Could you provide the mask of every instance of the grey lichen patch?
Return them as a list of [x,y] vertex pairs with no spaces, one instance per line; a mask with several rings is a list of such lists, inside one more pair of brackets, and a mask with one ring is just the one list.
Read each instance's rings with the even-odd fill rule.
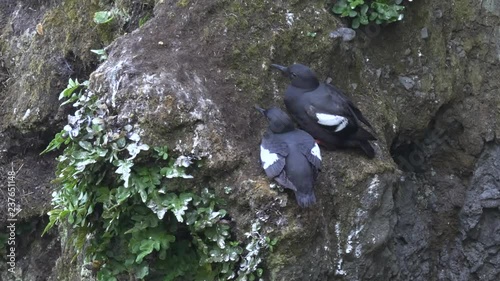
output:
[[[113,56],[92,75],[91,87],[98,95],[102,95],[107,104],[118,113],[117,123],[136,125],[143,129],[144,141],[153,146],[162,146],[167,145],[181,154],[200,159],[204,157],[207,170],[226,161],[221,161],[222,157],[229,162],[235,160],[228,158],[230,154],[230,145],[223,139],[222,134],[224,124],[221,120],[219,109],[207,95],[207,90],[199,76],[194,72],[184,72],[180,69],[168,68],[163,68],[162,71],[146,73],[135,68],[131,61],[135,54],[126,52],[119,55]],[[182,83],[178,77],[183,77]]]

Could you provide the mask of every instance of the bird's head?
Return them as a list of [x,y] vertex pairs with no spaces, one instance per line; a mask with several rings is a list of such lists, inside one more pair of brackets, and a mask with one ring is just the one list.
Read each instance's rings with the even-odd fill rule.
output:
[[319,86],[319,82],[315,73],[311,69],[304,65],[300,64],[294,64],[288,67],[283,66],[276,64],[271,64],[271,68],[272,67],[281,71],[283,75],[291,80],[291,84],[295,87],[302,89],[315,89]]
[[269,125],[269,129],[274,133],[283,133],[291,131],[295,129],[294,123],[288,115],[280,109],[276,107],[272,107],[266,110],[257,106],[254,107],[263,114],[267,118]]

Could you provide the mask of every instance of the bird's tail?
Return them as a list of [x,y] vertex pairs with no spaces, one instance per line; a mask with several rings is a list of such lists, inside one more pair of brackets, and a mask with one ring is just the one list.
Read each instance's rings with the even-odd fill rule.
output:
[[299,206],[305,208],[305,207],[309,207],[316,203],[316,198],[314,192],[307,193],[303,193],[296,191],[295,193],[297,202]]
[[367,157],[371,159],[375,157],[375,151],[371,144],[366,140],[359,141],[359,143],[360,148],[364,151],[364,152],[367,156]]
[[365,129],[360,126],[357,131],[351,138],[358,140],[377,140],[377,138],[371,133]]

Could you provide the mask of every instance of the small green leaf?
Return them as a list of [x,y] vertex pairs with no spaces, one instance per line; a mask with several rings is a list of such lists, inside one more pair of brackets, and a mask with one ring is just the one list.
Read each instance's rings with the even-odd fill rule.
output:
[[95,54],[99,55],[99,60],[102,61],[106,60],[107,58],[107,54],[105,50],[103,49],[91,49],[90,51]]
[[162,147],[155,147],[154,149],[158,154],[158,156],[164,160],[167,160],[169,155],[168,154],[168,147],[166,146]]
[[350,4],[350,8],[353,9],[354,9],[360,5],[364,4],[364,0],[349,0]]
[[149,240],[145,240],[141,242],[139,248],[140,251],[135,260],[136,263],[140,263],[142,262],[144,257],[150,254],[154,249],[154,245],[155,241]]
[[54,139],[50,142],[46,149],[41,152],[40,155],[44,154],[53,150],[57,149],[65,142],[65,138],[63,138],[63,136],[65,133],[65,131],[63,130],[55,135]]
[[185,215],[185,211],[189,208],[187,207],[189,203],[193,198],[192,194],[188,193],[183,193],[178,197],[177,195],[173,194],[168,194],[163,204],[165,206],[172,210],[178,222],[183,222],[184,220],[183,216]]
[[126,139],[123,137],[119,137],[121,138],[118,138],[116,142],[118,150],[119,149],[123,149],[121,148],[125,147],[126,143]]
[[126,146],[126,148],[130,155],[129,160],[134,159],[140,152],[142,150],[146,151],[149,150],[149,146],[145,144],[141,144],[131,143]]
[[367,11],[368,11],[369,7],[368,5],[364,4],[361,9],[360,12],[362,15],[366,15]]
[[135,278],[142,279],[149,274],[149,266],[147,264],[143,264],[145,265],[141,265],[138,270],[137,268],[135,275],[137,277]]
[[352,28],[355,29],[359,28],[360,24],[360,20],[358,16],[357,18],[354,18],[352,22]]
[[93,54],[94,53],[98,55],[105,55],[106,53],[104,49],[92,49],[90,50]]
[[89,151],[93,150],[91,149],[93,148],[91,143],[87,141],[79,141],[78,143],[80,146],[81,147],[86,150]]
[[118,169],[117,167],[116,173],[121,175],[120,178],[121,179],[125,181],[124,186],[127,187],[129,186],[129,182],[131,170],[132,165],[133,167],[133,162],[129,160],[124,160],[126,161],[120,160],[119,159],[117,163]]
[[258,277],[262,277],[263,271],[263,269],[261,268],[257,268],[256,273]]
[[368,18],[366,15],[364,16],[359,17],[360,21],[360,24],[367,25],[369,23]]
[[94,159],[86,159],[82,161],[78,161],[76,164],[75,169],[77,172],[81,172],[85,170],[86,166],[92,164],[96,163],[96,160]]
[[132,194],[130,189],[122,186],[121,186],[117,188],[116,199],[117,199],[117,203],[119,204],[127,200]]
[[345,9],[346,8],[338,4],[337,4],[332,7],[332,11],[336,14],[342,14],[344,11]]
[[148,14],[143,17],[139,19],[139,27],[141,27],[150,19],[150,15]]
[[113,13],[110,11],[99,11],[94,14],[94,22],[98,24],[104,24],[110,22],[113,18]]

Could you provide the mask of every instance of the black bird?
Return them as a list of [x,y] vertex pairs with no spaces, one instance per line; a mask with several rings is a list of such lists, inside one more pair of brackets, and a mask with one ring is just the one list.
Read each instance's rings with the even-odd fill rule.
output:
[[310,134],[318,141],[318,143],[328,149],[347,148],[361,148],[369,158],[375,157],[375,152],[368,140],[377,140],[372,134],[360,126],[360,122],[373,129],[361,112],[344,94],[341,90],[331,84],[320,83],[313,71],[306,66],[299,64],[295,64],[288,67],[272,64],[271,66],[281,71],[286,77],[290,78],[291,83],[286,90],[284,101],[288,111],[303,130],[307,131]]
[[284,187],[293,190],[295,193],[297,202],[300,207],[309,207],[317,201],[313,190],[313,186],[316,179],[321,168],[321,160],[320,149],[311,135],[300,129],[296,129],[293,122],[289,116],[279,108],[273,107],[267,110],[255,106],[268,119],[269,125],[268,129],[263,137],[260,148],[260,156],[266,175],[274,180]]

